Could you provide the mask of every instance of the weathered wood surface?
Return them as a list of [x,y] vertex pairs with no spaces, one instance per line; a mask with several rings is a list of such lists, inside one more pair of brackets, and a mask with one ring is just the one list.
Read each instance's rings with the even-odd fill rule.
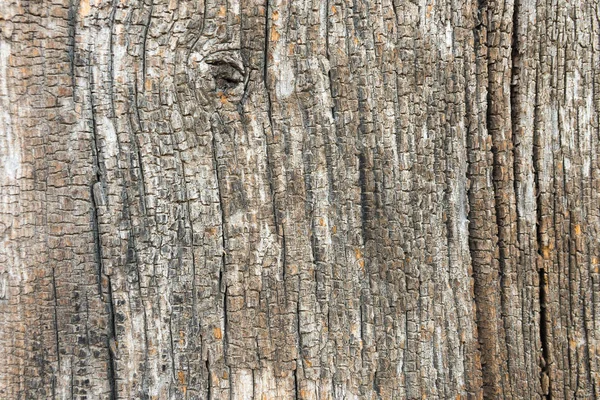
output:
[[1,0],[0,5],[0,399],[416,399],[427,398],[600,399],[600,162],[600,6],[597,1],[354,0]]

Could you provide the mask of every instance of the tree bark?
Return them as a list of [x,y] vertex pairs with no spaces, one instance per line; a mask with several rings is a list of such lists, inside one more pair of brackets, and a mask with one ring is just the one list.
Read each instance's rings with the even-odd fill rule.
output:
[[597,1],[393,0],[0,0],[0,398],[5,399],[482,399],[600,399],[600,6]]

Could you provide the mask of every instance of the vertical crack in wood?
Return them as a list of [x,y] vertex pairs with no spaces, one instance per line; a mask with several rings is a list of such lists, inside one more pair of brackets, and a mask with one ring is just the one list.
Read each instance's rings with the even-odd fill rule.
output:
[[488,47],[490,16],[487,1],[478,1],[478,20],[473,29],[473,33],[475,41],[476,75],[481,77],[475,89],[475,103],[482,103],[481,116],[470,131],[467,141],[467,177],[470,183],[467,193],[469,204],[469,249],[473,271],[473,285],[475,308],[475,323],[480,347],[482,387],[484,397],[499,397],[503,391],[498,372],[498,320],[501,316],[499,311],[498,276],[498,261],[496,257],[497,243],[496,202],[493,184],[493,163],[490,152],[491,132],[490,133],[491,105],[489,59],[490,51]]
[[219,208],[221,212],[221,232],[222,244],[221,267],[219,274],[219,281],[218,283],[219,289],[222,294],[223,322],[223,360],[225,367],[228,371],[229,389],[229,396],[231,399],[232,393],[232,378],[230,368],[227,361],[228,339],[228,323],[227,304],[228,284],[226,275],[227,269],[226,259],[227,241],[225,206],[226,203],[223,197],[222,178],[220,172],[220,167],[218,159],[217,148],[216,132],[214,128],[214,122],[210,122],[213,124],[213,129],[211,129],[212,139],[212,149],[213,161],[215,172],[215,176],[217,183],[217,189],[219,201]]
[[[507,261],[511,256],[509,248],[510,236],[507,237],[506,224],[510,222],[510,217],[506,202],[510,202],[510,198],[506,192],[505,183],[507,173],[505,163],[508,144],[502,124],[505,122],[497,120],[503,116],[503,94],[497,85],[501,86],[505,77],[502,72],[496,70],[496,65],[505,56],[500,54],[501,43],[495,44],[496,35],[501,36],[504,32],[493,29],[495,21],[493,17],[498,10],[492,8],[488,28],[488,96],[486,125],[488,134],[492,137],[492,145],[491,149],[492,157],[493,206],[496,227],[495,246],[497,250],[497,270],[495,274],[497,281],[499,306],[498,325],[498,331],[493,339],[495,347],[494,352],[495,361],[490,367],[493,375],[491,383],[505,396],[510,390],[510,379],[507,374],[500,375],[500,370],[504,369],[508,371],[510,361],[505,347],[507,343],[507,329],[505,316],[508,315],[506,274],[508,270]],[[497,59],[492,59],[490,50],[497,55]],[[504,332],[499,332],[501,326]],[[498,17],[503,19],[503,14]],[[494,0],[493,5],[497,5]]]
[[[515,198],[516,232],[517,236],[516,240],[517,250],[516,260],[515,264],[517,269],[516,274],[519,275],[519,269],[525,270],[529,264],[523,262],[521,239],[521,220],[522,216],[519,209],[521,198],[519,188],[519,181],[520,173],[519,158],[520,154],[518,150],[520,146],[519,113],[521,106],[519,99],[519,86],[521,83],[521,63],[519,43],[519,21],[518,17],[520,10],[520,0],[514,0],[512,19],[512,31],[510,61],[510,92],[509,96],[510,106],[512,152],[513,184],[513,190]],[[522,326],[521,334],[525,334],[525,320],[524,313],[528,311],[524,306],[526,298],[521,299],[521,318]],[[523,271],[520,273],[527,273],[527,271]]]
[[299,388],[299,384],[298,380],[297,371],[298,370],[297,365],[296,367],[293,371],[293,379],[294,395],[294,399],[297,400],[301,399]]
[[[95,180],[90,184],[90,197],[92,213],[92,229],[94,238],[96,258],[98,273],[98,285],[99,295],[107,308],[109,322],[107,335],[108,365],[107,377],[110,390],[110,399],[117,400],[116,371],[116,356],[114,347],[116,344],[116,323],[115,319],[111,280],[109,275],[105,275],[103,261],[102,245],[100,235],[100,226],[98,209],[100,205],[97,201],[99,197],[97,193],[102,193],[104,189],[102,188],[105,178],[105,168],[102,163],[97,129],[96,113],[94,90],[94,82],[92,69],[91,54],[88,60],[89,96],[91,118],[92,152],[95,176]],[[104,299],[103,290],[103,278],[106,277],[107,287],[107,297]]]
[[[59,338],[58,310],[58,305],[57,292],[55,271],[55,267],[52,267],[52,282],[53,304],[53,316],[55,332],[55,342],[57,358],[58,370],[59,372],[61,368],[61,359],[59,343],[60,343]],[[58,374],[58,373],[54,374],[54,379]]]
[[[144,216],[147,216],[148,209],[146,196],[147,190],[146,190],[144,166],[142,154],[138,133],[142,133],[144,130],[140,114],[139,93],[138,82],[136,78],[133,83],[134,91],[134,99],[133,104],[135,117],[135,121],[137,124],[137,129],[133,129],[132,140],[136,150],[137,162],[140,174],[139,181],[139,185],[140,205]],[[142,83],[142,87],[145,87],[144,83]]]
[[211,400],[212,398],[212,378],[210,370],[210,361],[209,363],[210,356],[207,356],[207,357],[205,361],[205,367],[207,371],[207,400]]
[[548,274],[543,257],[543,228],[542,224],[543,210],[542,198],[541,197],[540,177],[542,166],[542,159],[541,155],[542,149],[541,138],[538,129],[540,119],[539,102],[539,80],[542,79],[539,75],[538,69],[536,70],[535,93],[533,136],[533,168],[536,204],[536,234],[538,263],[539,295],[540,317],[539,324],[540,340],[542,348],[542,356],[540,361],[541,372],[540,377],[543,394],[547,400],[551,400],[552,385],[550,372],[551,364],[549,346],[550,339],[549,328],[549,316],[547,308],[548,300]]
[[112,285],[110,276],[107,276],[108,288],[108,303],[110,323],[109,325],[110,329],[108,341],[109,358],[108,367],[108,375],[110,390],[111,391],[110,398],[112,400],[117,400],[118,398],[116,377],[117,365],[116,367],[117,350],[116,346],[118,345],[116,341],[116,322],[115,318],[113,300]]

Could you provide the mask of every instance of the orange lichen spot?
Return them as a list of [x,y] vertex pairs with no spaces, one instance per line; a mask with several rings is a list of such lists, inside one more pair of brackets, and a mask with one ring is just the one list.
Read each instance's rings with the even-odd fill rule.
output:
[[319,220],[319,224],[320,226],[324,226],[326,225],[325,222],[324,218],[320,218]]
[[179,370],[177,374],[179,383],[182,385],[186,384],[185,383],[185,375],[184,371]]
[[280,35],[277,31],[274,26],[271,29],[270,36],[270,40],[273,41],[278,41],[280,37]]
[[306,391],[307,390],[301,389],[299,392],[299,397],[302,399],[304,399],[308,397]]
[[312,362],[306,358],[304,358],[304,362],[307,367],[312,367]]
[[266,400],[268,399],[266,394],[264,392],[261,396],[261,400]]
[[543,259],[547,260],[550,259],[550,247],[548,246],[542,246],[542,253]]
[[218,14],[218,16],[222,17],[226,15],[226,7],[224,6],[220,6]]
[[581,233],[581,227],[578,223],[576,226],[575,224],[574,231],[576,235],[580,235]]
[[334,225],[332,228],[332,231],[335,235],[337,232],[337,227]]
[[359,259],[362,257],[362,253],[360,249],[360,248],[357,247],[354,249],[356,258]]
[[333,5],[332,4],[331,10],[332,14],[336,14],[337,10],[335,6]]
[[359,43],[359,39],[355,36],[353,39],[355,45],[358,45]]
[[228,100],[226,96],[223,92],[219,92],[218,95],[219,95],[221,104],[225,104],[229,101]]
[[275,11],[273,11],[272,15],[272,19],[273,21],[277,21],[279,18],[279,13],[276,9]]
[[80,1],[79,16],[81,17],[85,17],[90,13],[91,9],[91,8],[89,0],[82,0]]
[[220,328],[219,327],[215,327],[214,329],[213,327],[213,334],[216,339],[221,339],[222,337],[222,332]]
[[355,255],[360,267],[364,270],[365,264],[365,262],[363,258],[363,255],[360,249],[358,248],[359,247],[355,248]]

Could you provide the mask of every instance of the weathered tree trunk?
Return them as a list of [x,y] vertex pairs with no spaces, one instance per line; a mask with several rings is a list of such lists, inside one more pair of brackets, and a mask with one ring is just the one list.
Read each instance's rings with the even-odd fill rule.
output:
[[600,399],[600,5],[597,1],[391,0],[0,0],[0,399],[412,399],[431,398]]

